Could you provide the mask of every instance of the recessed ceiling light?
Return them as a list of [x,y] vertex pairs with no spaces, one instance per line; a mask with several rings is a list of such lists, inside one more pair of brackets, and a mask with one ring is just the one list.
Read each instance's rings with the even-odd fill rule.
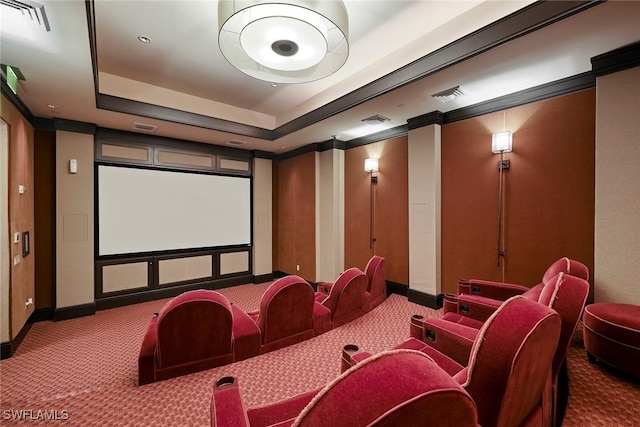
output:
[[139,41],[146,44],[151,42],[151,38],[148,37],[143,35],[139,35],[138,38]]
[[47,107],[51,109],[58,109],[58,106],[53,104],[48,104]]
[[278,87],[278,84],[276,83],[271,83],[271,86],[274,87]]

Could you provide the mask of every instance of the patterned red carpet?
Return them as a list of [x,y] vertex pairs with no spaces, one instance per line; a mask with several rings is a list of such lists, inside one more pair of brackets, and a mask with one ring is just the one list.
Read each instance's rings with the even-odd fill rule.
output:
[[[1,425],[60,424],[78,426],[138,426],[145,425],[210,426],[209,406],[213,381],[225,375],[238,378],[246,406],[251,407],[282,399],[324,385],[339,374],[341,348],[344,344],[354,343],[373,352],[389,349],[408,337],[409,316],[418,313],[430,316],[440,316],[442,311],[435,311],[409,302],[403,297],[393,294],[379,307],[355,321],[308,341],[234,364],[141,387],[137,386],[137,356],[142,338],[152,313],[159,311],[167,299],[102,311],[93,316],[59,322],[42,322],[34,324],[14,356],[0,363]],[[622,378],[587,362],[582,346],[581,335],[577,332],[568,360],[570,395],[564,426],[640,426],[640,382]],[[234,303],[246,310],[257,309],[261,295],[270,283],[255,285],[246,285],[220,290]]]

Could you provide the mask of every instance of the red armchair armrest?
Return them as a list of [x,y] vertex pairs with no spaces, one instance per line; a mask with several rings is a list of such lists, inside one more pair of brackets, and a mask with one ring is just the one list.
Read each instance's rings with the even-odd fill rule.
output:
[[214,427],[249,427],[249,421],[246,414],[246,410],[242,399],[236,379],[232,377],[224,377],[217,380],[214,386],[214,391],[211,403],[211,425]]
[[313,317],[313,324],[314,336],[317,336],[330,330],[331,328],[331,311],[320,303],[317,300],[314,304]]
[[232,305],[233,325],[233,337],[234,341],[233,346],[234,362],[246,359],[260,354],[261,350],[261,332],[257,325],[251,316],[235,305]]
[[150,322],[142,342],[138,362],[138,384],[143,385],[151,383],[155,381],[155,353],[157,342],[157,316],[153,316]]
[[458,296],[458,314],[483,322],[484,322],[499,308],[503,301],[481,296],[463,294]]
[[444,354],[460,365],[465,366],[468,364],[471,348],[478,334],[479,330],[477,329],[436,318],[429,318],[424,321],[423,337],[422,341],[426,343],[431,347],[439,352]]
[[528,287],[516,284],[507,283],[485,280],[473,279],[467,280],[463,279],[458,282],[458,294],[476,295],[498,300],[503,301],[513,296],[522,294],[529,289]]

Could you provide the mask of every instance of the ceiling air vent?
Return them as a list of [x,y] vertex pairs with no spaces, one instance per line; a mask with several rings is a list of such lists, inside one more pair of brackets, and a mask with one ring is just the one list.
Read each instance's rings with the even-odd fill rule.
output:
[[148,132],[152,132],[156,130],[158,126],[153,125],[134,122],[133,129]]
[[381,115],[377,114],[363,119],[361,121],[365,123],[375,125],[383,123],[390,121],[390,119]]
[[464,92],[460,88],[460,86],[455,86],[455,87],[447,89],[438,93],[432,95],[434,98],[443,103],[447,103],[456,99],[463,96]]
[[245,144],[248,142],[244,141],[231,140],[227,142],[227,144],[235,146],[240,146]]
[[0,0],[0,6],[2,6],[3,13],[7,13],[7,16],[16,20],[25,20],[38,27],[43,27],[46,31],[50,31],[50,26],[45,11],[44,6],[35,2],[27,0]]

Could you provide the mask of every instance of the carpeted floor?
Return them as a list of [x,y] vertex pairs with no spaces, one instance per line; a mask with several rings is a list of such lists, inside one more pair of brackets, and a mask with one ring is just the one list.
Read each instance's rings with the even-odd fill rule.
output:
[[[212,385],[221,376],[237,377],[247,407],[258,406],[322,386],[339,374],[341,348],[344,344],[354,343],[375,353],[390,348],[408,337],[409,317],[417,313],[427,316],[441,316],[441,310],[436,311],[408,302],[405,297],[391,295],[382,305],[355,321],[308,341],[237,363],[141,387],[137,387],[137,359],[140,343],[152,313],[159,311],[167,299],[102,311],[93,316],[58,322],[42,322],[34,324],[14,356],[0,363],[0,425],[60,424],[80,426],[135,425],[210,426],[209,408]],[[586,361],[580,331],[577,332],[568,357],[570,392],[564,426],[640,426],[640,382],[618,376]],[[255,285],[246,285],[220,290],[233,302],[245,310],[257,309],[261,295],[270,283]],[[46,417],[59,420],[44,421]]]

